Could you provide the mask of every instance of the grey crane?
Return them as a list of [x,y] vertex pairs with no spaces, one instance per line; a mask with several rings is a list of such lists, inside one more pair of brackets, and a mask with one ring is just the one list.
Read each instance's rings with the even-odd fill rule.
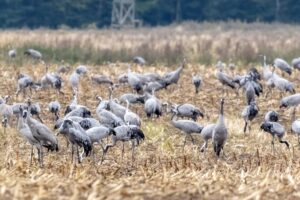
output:
[[100,101],[99,102],[98,105],[96,109],[96,113],[97,113],[104,109],[108,109],[109,107],[109,101],[107,100],[103,100],[100,96],[96,96],[96,100]]
[[273,152],[275,153],[275,149],[274,144],[275,137],[276,135],[280,143],[284,143],[287,147],[288,148],[289,148],[289,144],[288,142],[283,140],[283,138],[285,134],[285,127],[280,124],[276,122],[263,122],[260,128],[266,132],[270,133],[271,134],[273,138],[271,143],[272,145]]
[[213,136],[212,138],[214,150],[217,156],[219,157],[220,155],[221,150],[223,150],[225,143],[227,139],[228,134],[224,119],[224,99],[221,99],[220,113],[218,121],[213,131]]
[[265,55],[261,55],[263,58],[263,76],[266,81],[268,81],[272,76],[272,72],[269,67],[266,63],[266,57]]
[[245,122],[244,130],[244,134],[245,132],[246,134],[247,126],[249,127],[249,132],[251,129],[251,122],[257,115],[259,111],[259,108],[257,106],[255,101],[253,101],[248,105],[246,106],[242,112],[242,116]]
[[129,101],[127,101],[127,105],[126,110],[124,117],[124,120],[127,125],[135,125],[139,127],[141,126],[141,120],[139,116],[135,113],[129,110],[129,105],[130,105]]
[[[31,117],[29,113],[28,112],[27,116],[23,116],[26,118],[26,123],[27,123],[34,138],[38,141],[39,141],[39,144],[44,147],[51,151],[58,151],[59,149],[58,145],[58,141],[57,139],[52,132],[47,126],[36,120]],[[43,148],[41,148],[39,152],[40,164],[41,167],[43,167]]]
[[17,52],[16,49],[12,49],[8,51],[8,56],[11,58],[15,58],[17,56]]
[[296,58],[295,57],[292,61],[292,64],[293,68],[298,69],[296,70],[300,70],[300,57]]
[[198,94],[202,81],[202,77],[198,75],[195,75],[192,77],[192,81],[195,87],[195,93]]
[[80,65],[79,65],[71,75],[69,79],[73,92],[76,93],[78,92],[78,88],[80,79],[81,76],[87,73],[87,69],[86,66]]
[[101,126],[101,125],[97,119],[91,118],[83,118],[79,123],[84,130],[88,130],[94,127],[98,127]]
[[280,106],[279,107],[281,108],[294,107],[293,111],[292,120],[294,121],[295,118],[296,108],[300,103],[300,93],[298,93],[293,95],[292,95],[282,98],[280,102]]
[[295,120],[292,124],[292,127],[291,128],[292,132],[296,134],[298,138],[298,145],[300,149],[300,119]]
[[279,118],[279,114],[275,111],[268,111],[265,115],[264,120],[268,122],[268,121],[273,122],[278,122]]
[[142,92],[143,88],[143,86],[145,83],[143,79],[139,76],[137,76],[139,75],[130,71],[132,70],[128,69],[127,78],[128,76],[128,83],[132,89],[138,93]]
[[208,141],[211,139],[212,139],[213,132],[215,128],[216,124],[209,124],[205,126],[204,126],[201,132],[201,136],[204,140],[204,144],[202,146],[200,150],[200,152],[204,152],[208,145]]
[[36,116],[37,117],[39,121],[43,123],[43,121],[40,116],[41,110],[39,103],[32,103],[31,99],[29,98],[28,97],[26,104],[27,102],[27,106],[29,111],[32,116]]
[[71,116],[78,116],[83,118],[87,118],[91,117],[91,112],[87,107],[83,106],[77,106],[77,107],[65,115],[66,119],[67,118]]
[[186,134],[183,146],[183,150],[184,149],[186,142],[187,137],[189,136],[194,144],[194,139],[191,134],[193,133],[197,133],[200,134],[203,128],[199,123],[193,121],[187,120],[175,120],[176,113],[175,112],[172,116],[171,120],[171,124],[176,128],[180,130]]
[[287,74],[291,75],[292,71],[292,67],[284,60],[280,58],[276,58],[274,61],[273,66],[278,68],[283,72],[287,73]]
[[156,80],[158,81],[153,81],[147,82],[144,86],[143,91],[146,92],[150,93],[153,91],[151,90],[158,91],[164,89],[166,89],[167,85],[167,82],[164,80]]
[[118,83],[120,84],[124,84],[128,83],[128,73],[124,73],[126,74],[122,74],[118,76]]
[[43,59],[42,58],[42,54],[38,51],[33,49],[27,49],[24,53],[24,54],[29,56],[34,59],[39,60]]
[[57,101],[54,101],[50,102],[48,106],[49,112],[53,113],[55,117],[55,121],[59,119],[59,114],[61,107],[60,103]]
[[144,110],[148,118],[150,118],[152,116],[156,115],[158,119],[162,114],[162,105],[160,100],[154,96],[154,91],[152,91],[152,95],[150,96],[149,97],[146,101],[144,106]]
[[7,104],[8,102],[8,98],[9,100],[10,96],[6,96],[3,98],[3,102],[0,105],[0,113],[2,117],[2,124],[4,128],[4,133],[6,133],[6,129],[8,125],[9,124],[10,124],[12,116],[13,116],[13,111],[12,106]]
[[72,69],[68,66],[61,65],[57,67],[56,72],[56,73],[60,74],[65,73],[67,73]]
[[109,128],[114,128],[118,126],[124,125],[125,124],[124,121],[113,113],[104,109],[102,109],[96,112],[101,124]]
[[143,95],[138,95],[130,93],[126,93],[122,95],[119,99],[121,103],[126,104],[127,100],[130,104],[135,104],[140,103],[144,104],[145,102],[145,96]]
[[[104,148],[102,144],[102,140],[109,137],[111,135],[116,135],[114,129],[109,128],[102,126],[98,126],[100,127],[94,127],[87,130],[86,133],[89,137],[91,141],[93,147],[94,143],[99,143],[101,147],[103,152],[102,157],[102,162],[104,158]],[[92,152],[94,157],[94,148],[92,148],[93,150]]]
[[97,75],[99,74],[91,76],[91,80],[92,82],[100,85],[103,84],[107,84],[112,85],[114,84],[110,77],[109,77],[105,75]]
[[229,88],[235,89],[236,87],[235,83],[231,77],[224,72],[222,68],[219,68],[216,73],[216,77],[222,85],[223,87],[223,95],[225,91],[225,90],[224,86],[231,87]]
[[65,94],[61,91],[62,87],[63,81],[61,77],[58,73],[54,72],[50,73],[47,72],[48,71],[48,67],[46,66],[46,73],[41,79],[41,87],[42,89],[49,88],[53,88],[60,94]]
[[65,120],[67,119],[80,123],[84,118],[77,116],[70,116],[68,117],[60,118],[55,122],[54,127],[55,130],[60,128],[64,121]]
[[41,156],[40,152],[42,148],[41,144],[40,143],[33,135],[28,125],[25,121],[28,114],[27,112],[29,111],[23,109],[21,105],[19,108],[19,116],[18,121],[17,128],[21,136],[32,146],[31,150],[30,159],[30,165],[32,164],[33,150],[34,147],[36,147],[38,151],[38,153],[39,159],[38,157],[39,162],[41,161],[40,154]]
[[135,56],[133,59],[133,62],[142,66],[144,66],[146,63],[145,59],[143,57],[139,56]]
[[[123,159],[124,149],[124,142],[128,141],[132,141],[132,162],[134,159],[134,152],[135,146],[137,145],[138,146],[141,141],[144,140],[145,136],[143,132],[139,127],[132,125],[123,125],[115,128],[114,129],[115,134],[113,135],[112,136],[112,142],[111,144],[107,144],[104,150],[104,154],[106,154],[109,148],[115,146],[118,141],[122,141],[123,142],[122,153],[122,157]],[[138,142],[136,143],[138,144],[135,145],[134,141]]]
[[288,92],[292,94],[295,94],[295,90],[293,85],[294,84],[289,81],[288,80],[281,77],[274,72],[272,76],[268,81],[267,85],[269,86],[269,90],[266,94],[266,98],[268,96],[269,92],[270,92],[272,87],[274,88],[274,87],[278,89],[279,91],[284,92]]
[[20,74],[18,77],[17,86],[16,96],[18,96],[20,92],[24,92],[23,93],[24,98],[26,95],[26,88],[29,88],[31,95],[32,93],[32,88],[35,88],[39,86],[40,84],[34,82],[32,78],[28,75],[24,74]]
[[179,80],[181,74],[186,64],[186,59],[184,59],[181,65],[182,66],[180,66],[174,71],[169,72],[164,75],[163,78],[166,84],[166,86],[173,84],[177,84]]
[[65,119],[63,122],[63,123],[58,130],[59,133],[67,137],[69,141],[72,145],[72,161],[73,163],[74,150],[74,146],[76,146],[77,153],[78,163],[81,163],[82,161],[82,156],[79,155],[79,147],[83,147],[85,155],[86,157],[89,156],[92,150],[92,145],[91,140],[90,138],[77,122],[75,122],[69,119]]
[[194,121],[198,121],[197,120],[200,115],[203,119],[204,115],[200,110],[200,109],[193,105],[188,103],[183,103],[185,104],[176,105],[172,105],[171,108],[171,112],[175,113],[177,116],[178,117],[185,117],[193,119]]
[[126,108],[122,105],[121,105],[114,100],[112,96],[113,88],[114,87],[109,87],[109,110],[117,116],[122,119],[124,119],[125,111],[126,113]]
[[247,82],[245,86],[245,93],[247,105],[250,105],[251,102],[255,101],[255,90],[253,84],[251,82]]

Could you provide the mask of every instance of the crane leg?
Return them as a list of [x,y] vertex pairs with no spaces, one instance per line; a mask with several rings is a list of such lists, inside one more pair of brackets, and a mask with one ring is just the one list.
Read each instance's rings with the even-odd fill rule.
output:
[[182,149],[183,152],[184,150],[184,148],[186,144],[187,134],[186,134],[184,142]]
[[73,163],[74,151],[74,145],[72,143],[71,148],[71,163]]
[[244,134],[246,134],[247,127],[248,123],[249,122],[245,121],[244,130]]
[[79,165],[81,162],[79,151],[79,149],[78,145],[76,145],[77,157]]
[[207,147],[207,141],[205,141],[200,150],[200,152],[204,152]]
[[124,150],[125,152],[124,147],[124,142],[122,142],[122,161],[124,156]]
[[194,139],[190,133],[190,137],[193,144],[194,146],[195,142]]
[[134,161],[134,150],[135,146],[134,141],[132,141],[132,164]]
[[31,148],[30,161],[30,167],[32,165],[33,151],[33,144]]

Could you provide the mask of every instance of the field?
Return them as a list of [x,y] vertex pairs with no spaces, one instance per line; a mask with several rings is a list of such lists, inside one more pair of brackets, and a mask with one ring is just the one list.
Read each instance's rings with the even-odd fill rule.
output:
[[[296,136],[290,133],[291,119],[289,110],[279,110],[280,93],[276,90],[268,100],[263,97],[257,99],[260,110],[259,115],[253,122],[251,133],[244,134],[241,112],[245,105],[245,98],[241,91],[238,98],[234,92],[229,90],[229,95],[225,96],[225,117],[229,135],[225,148],[225,154],[218,159],[213,152],[211,142],[205,154],[198,151],[203,142],[199,134],[194,136],[197,140],[195,146],[189,141],[183,151],[184,135],[170,125],[170,114],[164,113],[161,118],[147,120],[142,105],[133,106],[132,110],[137,112],[142,118],[142,128],[146,136],[145,140],[137,149],[134,163],[131,159],[130,145],[127,143],[125,157],[121,159],[121,143],[111,149],[103,163],[100,162],[101,150],[96,144],[97,157],[95,165],[90,157],[85,159],[82,164],[71,164],[70,149],[66,147],[66,141],[59,135],[60,151],[57,153],[45,153],[45,168],[39,168],[37,160],[29,167],[30,145],[25,143],[14,126],[5,130],[0,128],[0,199],[7,199],[219,199],[300,199],[300,162],[299,149]],[[259,62],[259,54],[266,53],[271,58],[281,55],[288,60],[299,54],[300,47],[297,42],[299,37],[299,27],[284,25],[284,30],[280,29],[281,25],[270,25],[258,24],[250,25],[230,24],[191,24],[180,27],[174,27],[138,30],[135,36],[132,30],[117,31],[107,30],[60,30],[56,31],[42,30],[31,31],[27,30],[12,30],[0,32],[0,46],[2,50],[0,95],[11,95],[12,99],[9,103],[24,101],[22,95],[17,98],[14,94],[16,90],[16,77],[19,72],[31,74],[38,81],[46,71],[43,64],[31,60],[22,55],[22,50],[32,45],[43,52],[50,71],[54,71],[62,58],[65,64],[74,68],[80,63],[87,64],[89,70],[88,75],[82,78],[79,90],[79,103],[88,106],[93,112],[94,117],[97,104],[96,95],[108,99],[108,91],[106,86],[93,86],[89,78],[92,74],[106,74],[116,79],[119,74],[127,72],[129,58],[138,52],[147,58],[151,64],[144,67],[132,65],[132,70],[138,72],[157,72],[161,75],[176,68],[182,57],[186,56],[189,62],[183,72],[178,85],[173,85],[166,90],[159,91],[156,96],[164,102],[175,103],[191,103],[196,105],[204,112],[205,117],[197,121],[203,125],[216,122],[218,118],[222,87],[214,75],[215,69],[212,63],[220,59],[236,62],[238,66],[233,72],[227,69],[228,73],[245,74],[253,62],[262,73],[262,68]],[[285,125],[287,132],[285,137],[291,145],[290,150],[276,141],[274,155],[271,147],[271,135],[259,130],[264,114],[271,109],[280,112],[280,122]],[[47,110],[48,103],[56,99],[65,107],[72,100],[72,94],[68,79],[70,73],[63,75],[65,96],[58,95],[52,90],[44,90],[33,93],[32,102],[40,102],[43,111],[41,116],[49,127],[53,127],[52,117]],[[204,81],[199,94],[195,96],[191,78],[191,74],[200,74]],[[7,58],[5,51],[12,47],[18,48],[19,57],[12,61]],[[113,93],[116,98],[125,92],[132,91],[128,86],[121,86]],[[300,92],[298,74],[296,70],[290,78],[295,84],[296,90]],[[240,50],[234,50],[238,44],[242,46]],[[58,50],[63,46],[72,50],[63,50]],[[176,48],[177,43],[183,45]]]

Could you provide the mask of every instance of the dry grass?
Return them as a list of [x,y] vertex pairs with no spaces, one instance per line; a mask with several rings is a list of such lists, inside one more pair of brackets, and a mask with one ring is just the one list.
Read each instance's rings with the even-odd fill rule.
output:
[[[225,98],[226,123],[229,130],[229,138],[225,147],[226,155],[217,160],[214,154],[210,143],[206,154],[201,154],[198,149],[202,142],[200,136],[195,135],[197,139],[197,145],[192,145],[190,141],[183,152],[182,147],[184,136],[169,124],[170,116],[166,115],[159,119],[147,120],[141,106],[136,107],[143,120],[142,128],[147,138],[137,149],[136,160],[132,165],[129,146],[127,144],[125,158],[121,160],[121,148],[120,144],[109,152],[105,162],[100,164],[100,148],[96,146],[97,160],[95,166],[90,158],[84,160],[83,164],[71,165],[70,152],[63,138],[59,138],[60,148],[59,153],[46,153],[45,160],[45,168],[39,169],[36,158],[33,166],[29,167],[29,159],[30,147],[18,134],[15,128],[10,128],[5,136],[1,128],[0,137],[0,199],[7,199],[201,199],[283,199],[295,199],[300,198],[299,188],[300,184],[300,157],[295,136],[289,133],[286,137],[293,147],[288,151],[283,144],[276,143],[277,154],[273,155],[271,149],[271,136],[259,130],[259,125],[266,110],[273,109],[278,110],[278,104],[279,94],[274,92],[272,100],[258,99],[260,110],[259,117],[254,121],[251,133],[244,135],[242,131],[243,121],[239,115],[246,101],[243,96],[236,98],[234,92]],[[166,91],[162,91],[158,93],[159,98],[165,101],[180,103],[189,102],[199,106],[205,113],[205,118],[198,121],[203,125],[217,121],[220,96],[220,84],[216,81],[212,70],[203,65],[190,64],[184,70],[178,86],[172,86]],[[94,111],[97,103],[94,97],[98,94],[107,98],[107,89],[102,86],[93,87],[87,77],[81,82],[79,103],[87,105]],[[1,66],[1,95],[14,94],[16,72],[5,66]],[[33,100],[41,103],[44,110],[42,117],[51,128],[53,125],[52,118],[46,111],[47,103],[56,99],[56,94],[52,91],[41,91],[33,95]],[[90,66],[90,73],[102,73],[115,77],[122,72],[127,72],[127,64],[118,64],[113,67],[103,66]],[[190,77],[195,71],[204,77],[204,85],[199,95],[195,96]],[[38,64],[20,67],[21,72],[33,74],[35,78],[40,78],[45,68]],[[159,65],[144,68],[134,67],[135,71],[144,72],[156,71],[161,74],[170,69]],[[70,86],[65,82],[64,90],[66,97],[59,96],[58,100],[63,104],[68,104],[71,98]],[[126,86],[117,89],[115,96],[118,97],[121,93],[131,90]],[[281,117],[288,131],[291,122],[289,117]],[[288,116],[288,111],[279,111],[282,116]],[[12,101],[22,101],[22,97],[18,98]],[[244,69],[238,73],[245,73]],[[68,80],[66,75],[63,80]],[[56,66],[52,65],[51,70]]]
[[[109,61],[114,62],[118,61],[125,62],[131,60],[133,56],[139,55],[144,57],[150,64],[157,63],[164,63],[171,64],[178,63],[184,56],[188,58],[190,62],[199,62],[203,64],[211,64],[220,59],[227,62],[231,59],[235,62],[240,62],[241,64],[258,63],[259,59],[258,54],[266,54],[270,60],[278,56],[291,60],[294,56],[299,56],[300,46],[298,40],[300,36],[300,30],[299,26],[295,26],[280,24],[273,24],[273,25],[257,23],[252,24],[236,23],[220,23],[216,24],[206,23],[199,24],[191,23],[187,23],[177,26],[150,28],[144,28],[136,30],[124,30],[120,31],[114,30],[60,30],[56,31],[50,30],[8,30],[0,32],[0,60],[7,62],[7,51],[11,48],[18,48],[20,55],[27,48],[33,47],[43,52],[46,61],[57,62],[79,63],[100,64]],[[18,64],[28,64],[22,55],[18,60]]]

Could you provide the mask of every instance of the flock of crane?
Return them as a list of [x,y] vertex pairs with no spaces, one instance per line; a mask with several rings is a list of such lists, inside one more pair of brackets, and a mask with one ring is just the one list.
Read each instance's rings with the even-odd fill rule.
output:
[[[24,102],[8,104],[10,95],[0,99],[0,112],[2,116],[2,124],[4,129],[8,126],[13,126],[13,118],[17,119],[17,129],[20,134],[31,146],[31,165],[35,147],[37,149],[39,165],[43,166],[44,149],[51,151],[59,151],[58,133],[65,137],[68,145],[71,143],[72,163],[75,151],[79,163],[86,157],[94,154],[93,145],[98,142],[102,148],[102,162],[109,149],[115,146],[118,141],[123,142],[122,157],[124,153],[124,142],[131,141],[132,159],[134,159],[134,150],[145,137],[141,127],[141,117],[130,109],[131,104],[143,104],[147,118],[159,117],[164,113],[171,114],[171,124],[185,134],[184,147],[188,136],[194,144],[193,134],[199,134],[205,142],[199,151],[204,152],[208,145],[209,140],[212,140],[214,152],[219,157],[228,137],[228,133],[224,118],[225,90],[232,89],[238,96],[238,90],[242,88],[244,92],[246,105],[241,115],[245,122],[244,133],[251,129],[251,121],[257,116],[259,109],[255,99],[263,93],[261,81],[261,75],[256,68],[251,68],[245,75],[230,75],[226,72],[227,66],[219,61],[216,65],[216,77],[222,85],[223,91],[220,101],[220,110],[218,122],[203,126],[197,122],[198,117],[204,116],[200,109],[189,103],[170,105],[162,101],[154,94],[158,91],[164,89],[173,84],[177,84],[184,69],[186,60],[174,71],[168,72],[162,76],[156,73],[148,73],[142,74],[133,72],[128,68],[128,73],[121,74],[118,78],[118,83],[114,83],[108,76],[98,74],[91,77],[91,81],[97,84],[105,84],[109,90],[109,98],[105,100],[98,96],[99,103],[96,109],[96,118],[92,117],[91,110],[87,106],[78,104],[79,84],[82,76],[86,74],[88,70],[86,66],[80,65],[71,73],[68,80],[63,80],[61,74],[68,72],[72,69],[63,66],[58,68],[55,72],[49,72],[47,66],[45,75],[37,82],[29,74],[19,74],[18,78],[16,95],[23,94]],[[300,69],[300,58],[294,59],[291,66],[285,61],[279,58],[275,59],[272,66],[266,65],[266,56],[263,56],[263,78],[266,82],[267,91],[264,95],[269,96],[273,89],[278,89],[283,93],[288,92],[292,94],[281,99],[279,108],[294,107],[292,129],[294,133],[298,134],[298,141],[300,146],[300,120],[295,121],[295,111],[300,102],[300,93],[296,95],[293,83],[283,77],[284,72],[291,76],[293,69]],[[38,103],[34,103],[30,98],[32,90],[53,89],[64,96],[62,89],[64,81],[69,81],[73,92],[73,99],[65,109],[62,117],[62,107],[58,101],[49,102],[48,109],[54,115],[56,135],[40,118],[41,109]],[[276,137],[289,148],[289,143],[284,140],[285,128],[278,122],[279,114],[271,110],[265,114],[265,118],[260,128],[272,135],[272,146],[274,150],[274,141]],[[129,85],[133,92],[124,94],[119,98],[113,98],[113,93],[115,89],[125,84]],[[194,75],[191,80],[195,87],[195,93],[198,93],[202,85],[202,79],[200,75]],[[38,50],[28,49],[25,54],[36,60],[42,60],[42,55]],[[145,60],[141,57],[135,57],[134,62],[145,66]],[[17,50],[11,50],[7,53],[11,59],[17,56]],[[282,75],[276,74],[276,68],[281,71]],[[229,65],[229,70],[234,66]],[[107,137],[107,143],[103,142]],[[78,150],[82,148],[82,153]]]

